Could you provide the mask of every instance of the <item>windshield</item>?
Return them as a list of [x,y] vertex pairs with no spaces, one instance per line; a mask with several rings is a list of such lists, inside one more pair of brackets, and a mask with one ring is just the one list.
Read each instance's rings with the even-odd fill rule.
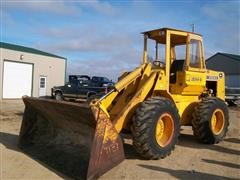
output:
[[[166,61],[166,53],[165,55],[166,49],[166,43],[164,39],[162,38],[161,40],[160,36],[153,36],[153,38],[148,38],[147,41],[147,58],[150,62],[154,62],[155,64],[159,62],[165,63]],[[186,49],[187,37],[182,35],[178,35],[172,34],[170,38],[170,59],[172,63],[175,60],[186,60]]]
[[109,82],[109,79],[105,77],[103,79],[104,82]]
[[92,76],[92,81],[95,82],[109,82],[109,79],[105,77],[98,77],[94,76],[93,78]]
[[156,61],[160,61],[165,63],[165,44],[160,43],[155,40],[149,39],[148,40],[148,55],[147,57],[150,62]]

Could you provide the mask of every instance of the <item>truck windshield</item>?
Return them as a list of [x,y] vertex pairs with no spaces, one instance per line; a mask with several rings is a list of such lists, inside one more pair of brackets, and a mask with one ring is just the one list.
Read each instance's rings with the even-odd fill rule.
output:
[[92,76],[92,81],[95,82],[109,82],[109,79],[105,77],[98,77],[94,76],[93,78]]
[[104,82],[109,82],[109,79],[105,77],[103,79]]

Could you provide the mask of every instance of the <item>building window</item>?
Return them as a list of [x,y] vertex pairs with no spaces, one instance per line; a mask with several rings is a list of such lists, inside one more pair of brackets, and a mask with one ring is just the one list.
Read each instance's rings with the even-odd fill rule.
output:
[[40,88],[45,88],[45,78],[40,78]]

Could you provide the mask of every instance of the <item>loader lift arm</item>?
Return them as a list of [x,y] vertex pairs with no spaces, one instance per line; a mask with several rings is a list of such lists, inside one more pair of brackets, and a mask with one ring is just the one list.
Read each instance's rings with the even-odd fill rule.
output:
[[[155,83],[155,79],[157,76],[157,72],[151,74],[152,68],[152,63],[146,63],[141,66],[122,79],[115,85],[115,89],[98,101],[96,102],[102,110],[106,113],[110,120],[113,124],[118,133],[127,125],[135,110],[138,104],[145,100],[149,96],[149,92],[153,90]],[[111,105],[114,101],[114,106]]]

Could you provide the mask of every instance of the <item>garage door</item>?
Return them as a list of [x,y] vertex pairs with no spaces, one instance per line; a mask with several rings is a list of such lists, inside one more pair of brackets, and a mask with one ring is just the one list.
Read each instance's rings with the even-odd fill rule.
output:
[[236,87],[240,88],[240,74],[236,74],[234,75],[227,75],[225,76],[225,80],[226,86],[231,87]]
[[3,98],[20,98],[24,95],[26,95],[31,96],[32,88],[32,79],[33,65],[31,64],[20,63],[14,62],[4,61],[3,72]]

